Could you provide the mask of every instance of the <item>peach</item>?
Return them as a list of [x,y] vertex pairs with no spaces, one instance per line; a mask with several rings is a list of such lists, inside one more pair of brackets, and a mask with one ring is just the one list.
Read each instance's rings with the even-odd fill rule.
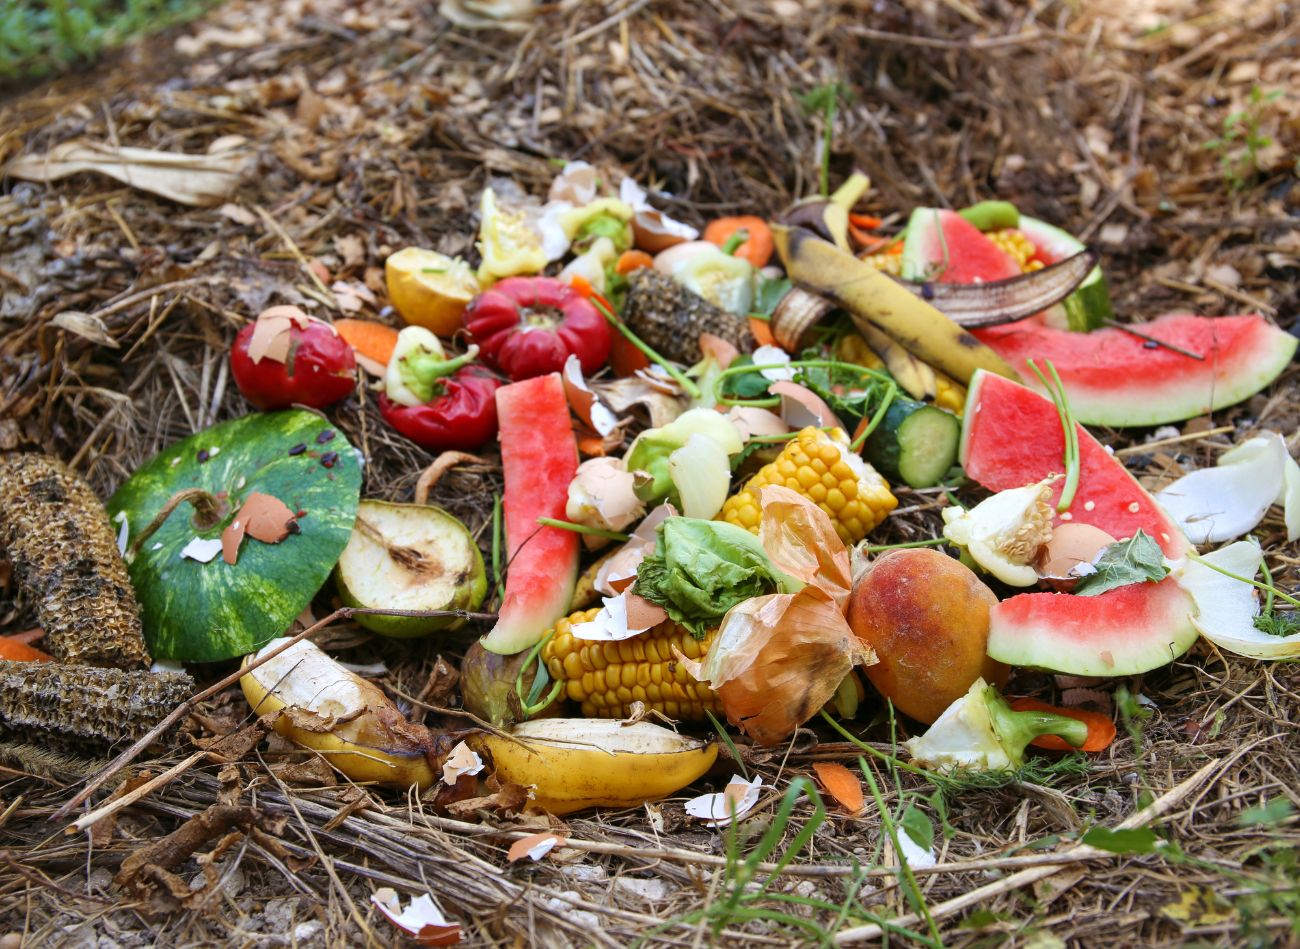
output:
[[964,695],[979,676],[997,685],[1005,684],[1010,669],[986,655],[990,608],[998,602],[994,594],[967,566],[942,553],[927,547],[895,550],[875,560],[854,587],[847,618],[856,635],[874,649],[880,661],[863,669],[875,687],[902,712],[919,721],[931,724],[952,702]]

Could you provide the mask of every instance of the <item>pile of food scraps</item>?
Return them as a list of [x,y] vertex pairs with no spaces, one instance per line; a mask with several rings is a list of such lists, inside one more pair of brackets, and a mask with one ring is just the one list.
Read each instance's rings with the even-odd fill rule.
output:
[[[1255,531],[1267,520],[1290,544],[1300,537],[1300,471],[1281,433],[1237,430],[1218,458],[1148,492],[1101,437],[1116,429],[1148,429],[1145,452],[1187,440],[1177,426],[1265,394],[1293,364],[1297,340],[1263,315],[1166,314],[1137,324],[1116,313],[1097,253],[1065,229],[996,199],[958,208],[884,206],[865,171],[821,169],[822,189],[778,213],[680,214],[673,196],[608,163],[564,162],[544,192],[501,177],[484,183],[461,255],[413,245],[387,253],[380,286],[336,281],[320,261],[303,262],[316,290],[364,316],[336,316],[301,299],[248,313],[219,368],[246,401],[244,415],[206,426],[131,466],[105,503],[68,465],[43,452],[11,451],[0,462],[0,527],[17,595],[32,606],[38,629],[3,639],[3,752],[20,774],[76,775],[89,754],[104,761],[54,814],[91,833],[202,762],[221,765],[208,808],[123,860],[114,884],[156,911],[187,905],[181,868],[209,843],[206,868],[241,839],[289,871],[328,854],[277,840],[281,826],[244,800],[237,761],[278,755],[266,797],[276,808],[329,810],[291,784],[356,790],[338,815],[407,800],[429,827],[508,842],[506,860],[564,864],[607,845],[572,833],[577,816],[621,811],[640,834],[664,832],[666,814],[721,862],[773,875],[754,893],[742,876],[725,915],[698,914],[669,925],[753,923],[784,860],[801,852],[828,814],[876,824],[873,849],[831,862],[843,877],[897,881],[906,912],[805,899],[805,908],[841,914],[816,932],[849,942],[887,934],[938,939],[919,881],[947,859],[930,818],[885,782],[917,781],[945,834],[947,797],[962,787],[1039,787],[1030,775],[1086,768],[1123,733],[1137,742],[1146,699],[1125,686],[1179,661],[1201,641],[1212,655],[1271,661],[1300,655],[1295,596],[1275,580]],[[476,921],[458,909],[454,888],[416,892],[371,886],[361,912],[429,944],[452,944]],[[1122,820],[1074,829],[1062,863],[1158,848],[1148,825],[1202,788],[1203,768]],[[367,491],[367,471],[389,445],[416,446],[433,460],[408,472],[409,504]],[[392,656],[432,663],[416,695],[388,679]],[[1013,888],[996,880],[936,906],[946,916]],[[436,504],[465,469],[488,473],[459,503]],[[1060,866],[1008,854],[988,866],[1031,874]],[[174,752],[178,764],[136,777],[135,763]],[[60,326],[88,339],[94,322],[70,313]],[[486,897],[461,880],[472,901],[510,900],[513,883]],[[557,914],[587,911],[580,896],[561,896]],[[806,837],[791,818],[812,809]]]

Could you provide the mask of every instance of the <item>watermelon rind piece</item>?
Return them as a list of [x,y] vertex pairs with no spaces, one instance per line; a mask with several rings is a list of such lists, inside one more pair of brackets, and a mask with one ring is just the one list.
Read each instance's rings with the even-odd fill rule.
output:
[[[959,459],[968,477],[994,492],[1022,487],[1064,472],[1064,434],[1056,408],[1049,399],[1023,385],[980,370],[972,378],[963,415]],[[1178,526],[1112,453],[1081,426],[1077,426],[1081,474],[1074,500],[1068,512],[1056,515],[1055,524],[1070,521],[1092,525],[1121,540],[1134,536],[1139,528],[1154,538],[1170,561],[1180,559],[1191,546]],[[1063,478],[1056,481],[1050,503],[1055,505],[1063,486]]]
[[[1056,329],[1087,333],[1104,325],[1114,314],[1106,280],[1100,264],[1088,274],[1080,285],[1069,297],[1045,311],[1043,318],[1045,324]],[[1047,264],[1055,263],[1086,250],[1085,244],[1064,230],[1032,217],[1021,215],[1018,228],[1036,247],[1040,258]]]
[[[178,491],[197,487],[216,495],[226,492],[226,512],[214,525],[196,528],[191,505],[182,503],[144,543],[127,567],[139,601],[144,634],[153,658],[190,662],[212,662],[246,655],[285,632],[329,577],[350,536],[356,516],[361,483],[361,459],[342,433],[317,412],[296,409],[271,413],[257,413],[213,426],[167,448],[136,471],[106,503],[110,518],[126,517],[129,538],[135,538]],[[194,539],[217,540],[253,491],[274,496],[298,514],[297,531],[275,545],[244,538],[235,564],[227,564],[220,553],[206,564],[181,554]]]
[[1063,593],[1026,593],[1004,600],[991,609],[987,655],[1007,664],[1081,676],[1121,676],[1139,674],[1168,664],[1191,648],[1199,634],[1191,619],[1196,607],[1190,595],[1171,577],[1156,583],[1143,582],[1120,587],[1094,597]]
[[934,208],[915,208],[912,213],[905,231],[900,273],[902,279],[915,282],[975,283],[993,281],[1020,276],[1021,270],[1015,260],[995,244],[973,224],[954,211]]
[[560,618],[567,614],[579,571],[579,536],[571,531],[537,524],[538,516],[565,521],[569,487],[578,467],[578,455],[565,391],[558,372],[506,385],[496,391],[504,481],[503,508],[505,524],[507,559],[505,592],[495,626],[480,640],[484,649],[497,654],[512,655],[533,647]]
[[1241,402],[1268,386],[1293,361],[1299,340],[1255,314],[1217,317],[1170,313],[1139,327],[1143,334],[1205,357],[1199,360],[1110,326],[1085,335],[1057,330],[1028,321],[974,331],[976,336],[1016,368],[1030,386],[1042,392],[1042,385],[1026,365],[1030,357],[1040,366],[1050,359],[1060,376],[1076,419],[1083,424],[1116,427],[1147,427],[1186,420]]

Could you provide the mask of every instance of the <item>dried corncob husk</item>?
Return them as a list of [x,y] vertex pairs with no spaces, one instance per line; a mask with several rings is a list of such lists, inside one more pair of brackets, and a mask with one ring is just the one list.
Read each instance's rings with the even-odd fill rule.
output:
[[137,740],[194,693],[196,685],[188,674],[181,672],[154,672],[42,662],[0,661],[0,740],[66,748],[83,753]]
[[147,668],[151,661],[142,633],[135,594],[105,510],[89,485],[60,461],[47,455],[24,453],[0,457],[0,544],[6,549],[19,587],[34,601],[45,636],[45,649],[61,662],[124,668]]
[[630,329],[665,358],[688,365],[695,364],[702,356],[698,341],[700,334],[706,332],[722,338],[743,352],[753,349],[753,340],[745,318],[726,312],[678,283],[670,277],[651,268],[642,268],[629,275],[629,288],[622,316]]

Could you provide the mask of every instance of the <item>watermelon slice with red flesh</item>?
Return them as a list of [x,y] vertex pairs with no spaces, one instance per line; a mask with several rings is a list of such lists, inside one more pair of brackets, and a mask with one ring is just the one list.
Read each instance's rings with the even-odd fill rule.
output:
[[1171,577],[1156,583],[1138,583],[1120,587],[1092,597],[1061,593],[1027,593],[1004,600],[991,609],[987,654],[1000,662],[1083,676],[1112,676],[1138,674],[1167,664],[1189,650],[1199,635],[1190,618],[1195,609],[1192,598]]
[[1240,402],[1264,388],[1288,366],[1296,351],[1298,339],[1255,315],[1216,317],[1170,314],[1137,327],[1143,334],[1205,357],[1199,360],[1113,327],[1082,334],[1049,328],[1031,320],[976,330],[975,335],[1011,364],[1032,388],[1043,388],[1026,363],[1030,357],[1042,368],[1050,360],[1061,378],[1076,419],[1085,424],[1119,427],[1156,425],[1187,419]]
[[[1008,664],[1044,668],[1068,674],[1113,676],[1135,674],[1164,665],[1190,648],[1198,635],[1190,619],[1195,603],[1171,577],[1158,583],[1133,583],[1096,596],[1048,593],[1024,593],[1000,602],[990,613],[989,656]],[[1022,487],[1063,471],[1064,435],[1057,410],[1049,400],[1024,386],[979,370],[972,379],[964,415],[960,458],[968,476],[993,492]],[[1091,524],[1122,541],[1141,529],[1154,538],[1171,561],[1181,558],[1191,547],[1179,528],[1106,448],[1079,426],[1080,478],[1070,510],[1056,517],[1057,524],[1067,521]],[[1064,484],[1059,481],[1053,490],[1053,506]]]
[[564,519],[569,485],[577,471],[578,457],[566,396],[559,373],[552,373],[502,387],[496,393],[505,488],[503,502],[507,555],[505,593],[495,626],[481,641],[486,650],[509,656],[534,646],[568,609],[579,570],[579,538],[573,531],[538,525],[538,517]]
[[[1064,434],[1057,410],[1050,400],[1018,383],[978,370],[970,385],[963,422],[959,460],[968,476],[994,493],[1035,483],[1053,474],[1064,474]],[[1078,425],[1080,474],[1077,490],[1070,509],[1057,517],[1056,522],[1072,521],[1096,526],[1117,539],[1128,539],[1140,528],[1155,539],[1170,560],[1180,559],[1190,547],[1179,527],[1113,455],[1082,427]],[[1052,505],[1060,498],[1064,478],[1054,485]]]
[[1015,260],[985,236],[979,229],[956,212],[944,209],[917,208],[911,214],[905,234],[901,273],[903,280],[966,284],[985,282],[1021,276],[1021,269]]

